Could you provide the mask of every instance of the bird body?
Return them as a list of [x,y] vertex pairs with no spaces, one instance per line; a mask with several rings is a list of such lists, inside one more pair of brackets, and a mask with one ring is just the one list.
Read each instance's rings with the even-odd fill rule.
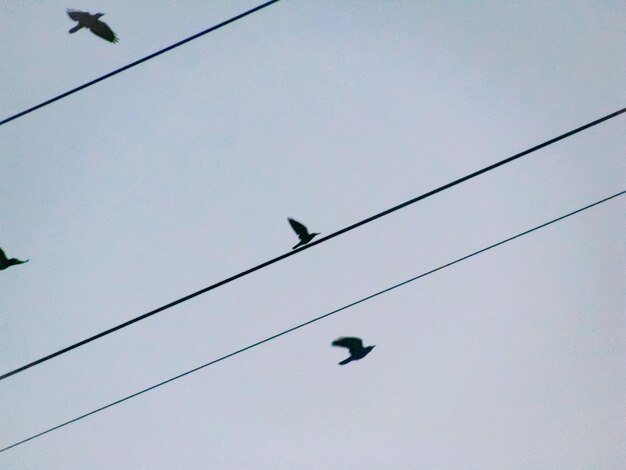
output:
[[66,12],[71,19],[78,22],[76,26],[72,28],[67,32],[74,33],[85,27],[98,36],[112,43],[116,43],[119,40],[115,34],[106,23],[102,22],[99,18],[105,15],[103,13],[91,14],[89,13],[71,9],[67,9]]
[[291,249],[293,250],[310,242],[315,236],[319,235],[319,233],[309,233],[308,229],[304,225],[297,221],[291,218],[288,218],[289,223],[298,236],[301,241]]
[[8,259],[3,250],[0,247],[0,270],[4,270],[10,267],[11,266],[25,263],[29,261],[29,260],[22,261],[18,259],[14,258]]
[[354,337],[342,337],[332,342],[332,346],[336,346],[348,348],[350,356],[337,364],[342,365],[347,364],[352,361],[362,359],[374,349],[375,345],[364,347],[361,339]]

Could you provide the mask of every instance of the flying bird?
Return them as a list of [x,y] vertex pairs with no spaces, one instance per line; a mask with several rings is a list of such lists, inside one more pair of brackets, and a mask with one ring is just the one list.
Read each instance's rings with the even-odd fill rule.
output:
[[289,223],[298,236],[300,240],[300,242],[292,248],[292,250],[304,245],[310,242],[315,236],[319,235],[319,233],[309,233],[308,229],[304,225],[297,221],[291,218],[288,218]]
[[74,33],[83,28],[88,28],[96,35],[112,43],[115,43],[119,40],[115,34],[106,23],[100,21],[100,17],[105,15],[102,13],[98,13],[93,15],[87,12],[80,11],[71,9],[67,9],[66,12],[71,19],[78,22],[78,24],[67,32]]
[[362,359],[374,349],[375,345],[364,347],[361,339],[354,337],[342,337],[332,342],[332,346],[336,346],[348,348],[350,356],[337,364],[344,365],[352,361]]
[[0,247],[0,270],[4,270],[10,267],[11,266],[25,263],[29,261],[29,260],[22,261],[15,258],[8,259],[5,254],[3,250]]

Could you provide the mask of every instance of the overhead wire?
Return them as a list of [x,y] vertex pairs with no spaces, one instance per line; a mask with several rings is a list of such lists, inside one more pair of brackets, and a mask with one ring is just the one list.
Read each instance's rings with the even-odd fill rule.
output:
[[626,112],[626,107],[539,144],[526,150],[427,192],[386,210],[364,219],[310,243],[295,251],[291,251],[252,267],[190,294],[89,337],[3,374],[0,377],[0,381],[82,346],[175,306],[275,263],[355,229],[450,188],[481,175],[559,141],[604,122]]
[[23,111],[17,113],[0,121],[0,126],[23,116],[75,93],[138,65],[154,58],[162,54],[216,30],[276,3],[281,0],[271,0],[264,3],[213,26],[164,48],[106,74],[45,101]]
[[119,404],[191,374],[212,365],[290,333],[381,295],[388,292],[468,259],[543,228],[613,199],[626,194],[626,189],[617,193],[534,227],[476,251],[389,287],[355,301],[334,310],[261,340],[168,379],[86,413],[0,449],[0,453],[30,441]]

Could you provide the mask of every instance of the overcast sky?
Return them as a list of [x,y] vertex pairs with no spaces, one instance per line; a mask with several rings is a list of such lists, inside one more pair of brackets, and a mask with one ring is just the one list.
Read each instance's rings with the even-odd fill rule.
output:
[[[0,272],[0,372],[5,372],[285,252],[298,241],[286,221],[289,215],[326,234],[626,106],[626,3],[619,1],[496,2],[284,0],[262,11],[0,128],[0,245],[8,254],[31,262]],[[626,458],[626,292],[625,201],[622,197],[334,316],[1,454],[2,469],[538,469],[622,469]],[[622,116],[20,374],[0,382],[0,448],[220,356],[626,188],[626,117]],[[250,0],[168,1],[4,1],[0,1],[0,118],[7,117],[259,4]],[[71,35],[67,7],[99,12],[121,39],[116,45],[83,30]],[[366,359],[340,367],[345,351],[329,345],[341,335],[354,335],[378,346]]]

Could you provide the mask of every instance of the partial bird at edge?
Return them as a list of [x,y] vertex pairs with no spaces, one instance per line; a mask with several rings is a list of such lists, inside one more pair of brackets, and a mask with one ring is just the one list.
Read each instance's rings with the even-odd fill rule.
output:
[[0,270],[4,270],[10,267],[11,266],[25,263],[29,261],[28,259],[24,261],[14,258],[7,258],[7,257],[2,249],[0,247]]
[[298,236],[301,241],[291,249],[294,250],[299,247],[305,245],[311,241],[315,237],[321,233],[309,233],[308,229],[301,223],[291,218],[287,218],[292,228]]
[[374,349],[375,345],[364,347],[361,339],[356,337],[341,337],[332,342],[333,347],[334,346],[349,348],[350,356],[337,364],[342,365],[347,364],[352,361],[362,359]]

